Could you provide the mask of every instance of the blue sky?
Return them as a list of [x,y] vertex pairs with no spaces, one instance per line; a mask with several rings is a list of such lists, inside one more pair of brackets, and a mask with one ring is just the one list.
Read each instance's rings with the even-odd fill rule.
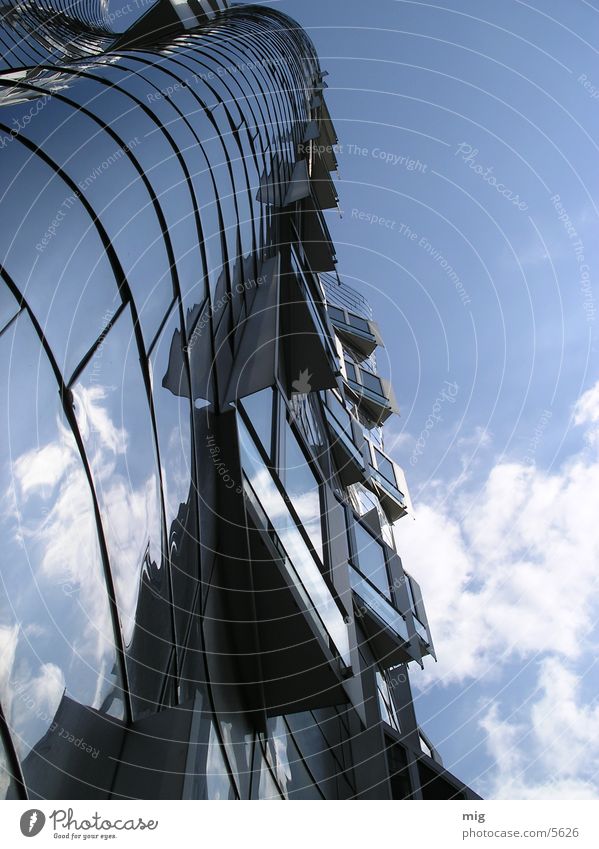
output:
[[[326,97],[341,142],[339,191],[343,216],[328,214],[342,278],[369,295],[386,342],[379,368],[392,377],[402,411],[386,443],[407,472],[418,519],[399,522],[396,537],[406,566],[423,584],[440,663],[414,674],[418,715],[452,770],[488,798],[599,797],[599,679],[595,662],[599,605],[597,512],[599,399],[596,331],[599,290],[598,190],[599,52],[590,42],[599,25],[599,3],[582,0],[505,0],[501,3],[449,0],[442,2],[330,0],[283,0],[266,4],[293,15],[312,36],[329,76]],[[458,387],[455,401],[442,396],[446,381]]]

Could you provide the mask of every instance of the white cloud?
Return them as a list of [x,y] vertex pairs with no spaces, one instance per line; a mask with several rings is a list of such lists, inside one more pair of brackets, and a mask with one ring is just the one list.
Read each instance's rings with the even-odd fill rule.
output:
[[416,439],[406,430],[396,431],[393,426],[393,419],[391,423],[385,430],[385,452],[392,456],[396,454],[401,455],[412,449]]
[[[15,538],[21,541],[32,563],[39,563],[39,576],[47,579],[55,586],[61,586],[67,596],[77,601],[77,610],[85,614],[79,623],[77,633],[69,633],[74,650],[83,655],[96,657],[99,662],[103,656],[112,652],[113,637],[97,538],[97,531],[88,484],[71,431],[58,420],[57,425],[58,439],[44,446],[24,453],[13,463],[13,501],[10,511],[5,511],[5,521],[10,520]],[[22,622],[22,628],[28,637],[35,637],[32,629],[38,623]],[[37,498],[45,504],[41,512],[30,508]]]
[[538,698],[532,702],[524,723],[501,719],[499,705],[493,705],[480,723],[487,736],[487,747],[495,765],[490,787],[492,798],[513,799],[593,799],[599,798],[599,706],[581,705],[580,682],[578,676],[553,656],[542,661],[539,671],[536,691]]
[[491,444],[492,436],[488,429],[478,425],[469,436],[462,436],[457,439],[457,443],[458,448],[465,450],[482,448],[486,448]]
[[8,710],[7,706],[10,696],[8,685],[15,658],[19,629],[17,625],[11,626],[0,626],[0,697],[5,710]]
[[[574,423],[579,426],[584,425],[595,425],[599,424],[599,381],[594,386],[587,391],[581,396],[576,405],[574,411]],[[596,427],[590,428],[590,436],[596,436]]]
[[[417,522],[399,522],[396,528],[398,547],[406,568],[421,584],[439,661],[414,679],[416,684],[452,684],[482,679],[502,681],[507,663],[542,662],[537,688],[541,695],[530,712],[525,728],[500,722],[497,710],[489,711],[483,724],[497,767],[496,792],[515,798],[596,797],[599,791],[584,773],[585,745],[593,745],[599,763],[599,712],[578,703],[576,681],[571,670],[590,649],[590,634],[599,617],[599,531],[595,495],[599,490],[599,382],[580,398],[574,410],[574,424],[585,427],[586,445],[553,472],[517,462],[501,462],[494,466],[475,496],[459,488],[436,489],[431,502],[417,505]],[[527,734],[538,754],[539,775],[555,776],[551,783],[519,776],[530,755]]]
[[108,454],[124,455],[127,447],[128,437],[125,430],[116,426],[111,418],[106,403],[109,390],[104,387],[93,386],[89,389],[79,384],[72,390],[78,410],[78,422],[84,441],[88,441],[92,432],[96,435],[98,442]]
[[[441,666],[434,670],[434,677],[448,683],[488,674],[496,667],[514,659],[549,651],[575,660],[585,646],[599,597],[599,528],[593,494],[599,491],[599,456],[590,447],[567,461],[557,472],[546,472],[532,466],[506,461],[494,466],[475,498],[455,493],[444,501],[438,494],[432,503],[417,505],[416,523],[398,523],[396,536],[406,568],[421,582]],[[595,422],[599,403],[599,392],[593,389],[596,409],[584,399],[584,422]]]
[[50,663],[44,663],[39,668],[37,675],[28,682],[28,690],[36,704],[36,710],[43,713],[52,718],[55,714],[65,689],[65,680],[62,670],[54,664]]
[[73,466],[73,451],[67,443],[53,442],[40,449],[30,451],[22,455],[15,461],[13,470],[15,478],[19,482],[20,495],[25,498],[32,494],[36,494],[46,497],[50,496],[54,488],[63,476]]

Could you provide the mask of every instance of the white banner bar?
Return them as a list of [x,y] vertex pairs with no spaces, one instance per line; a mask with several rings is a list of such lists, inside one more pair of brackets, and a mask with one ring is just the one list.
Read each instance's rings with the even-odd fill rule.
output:
[[11,847],[28,844],[39,847],[70,843],[145,847],[212,846],[215,840],[222,846],[253,846],[293,849],[333,846],[372,848],[377,841],[387,846],[483,847],[488,846],[525,847],[546,846],[596,849],[599,845],[599,802],[520,801],[514,802],[298,802],[283,804],[251,802],[111,801],[70,801],[42,802],[5,802],[0,805],[0,830],[3,846]]

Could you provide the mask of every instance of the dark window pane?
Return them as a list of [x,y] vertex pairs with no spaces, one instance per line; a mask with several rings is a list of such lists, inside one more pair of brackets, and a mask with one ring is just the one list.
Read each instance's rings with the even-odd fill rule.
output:
[[356,542],[356,552],[357,565],[360,571],[386,596],[390,598],[389,584],[383,548],[361,524],[355,522],[354,526]]
[[362,384],[368,389],[377,394],[382,395],[382,387],[380,379],[376,376],[365,370],[361,370]]
[[351,426],[351,419],[350,414],[334,393],[329,391],[327,392],[326,401],[328,407],[334,414],[335,418],[353,440],[353,434]]
[[283,464],[280,470],[280,477],[284,484],[288,496],[312,542],[315,549],[322,562],[324,558],[323,553],[320,498],[318,482],[307,461],[289,424],[285,421],[283,428],[284,447]]
[[379,451],[375,448],[376,463],[378,469],[384,477],[394,485],[396,485],[396,479],[393,464]]
[[350,313],[349,316],[349,322],[351,326],[368,333],[370,333],[370,327],[367,321],[361,318]]

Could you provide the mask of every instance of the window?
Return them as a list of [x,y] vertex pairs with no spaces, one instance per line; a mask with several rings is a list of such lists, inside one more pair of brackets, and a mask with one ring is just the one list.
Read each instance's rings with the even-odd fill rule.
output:
[[380,452],[379,450],[375,448],[376,465],[379,472],[391,483],[396,487],[396,480],[394,467],[391,461]]
[[241,404],[251,423],[268,457],[272,458],[272,429],[273,391],[271,387],[265,389],[243,398]]
[[[8,754],[1,738],[0,739],[0,800],[5,801],[8,796],[9,790],[11,791],[11,795],[15,793],[15,789],[12,778],[12,772],[9,761]],[[16,793],[12,798],[17,798]]]
[[[19,227],[5,225],[0,231],[0,248],[4,267],[26,297],[42,327],[61,370],[68,377],[96,340],[121,303],[116,281],[100,237],[81,201],[76,197],[70,188],[47,164],[14,142],[2,151],[4,162],[0,182],[0,195],[4,194],[3,202],[12,222],[18,222]],[[34,205],[28,193],[22,190],[24,173],[31,186],[39,187]],[[15,308],[9,302],[7,316]]]
[[350,665],[348,629],[342,614],[322,573],[290,514],[285,501],[274,481],[271,474],[264,464],[242,419],[238,416],[239,441],[243,471],[249,482],[248,497],[259,499],[260,507],[273,527],[289,559],[299,589],[305,593],[307,605],[313,609],[324,632],[322,637],[331,639],[346,665]]
[[340,402],[335,393],[328,391],[326,394],[326,404],[333,414],[336,420],[342,427],[349,436],[353,439],[353,434],[351,426],[351,417],[345,406]]
[[376,670],[376,676],[379,705],[382,719],[388,724],[393,727],[399,732],[401,731],[392,696],[387,682],[384,675],[381,671]]
[[331,319],[344,323],[345,323],[345,316],[342,310],[336,307],[328,306],[327,311]]
[[365,528],[360,523],[354,522],[355,544],[355,564],[361,573],[368,578],[386,597],[390,599],[390,593],[385,556],[383,548]]
[[381,381],[379,377],[365,370],[361,370],[362,383],[365,388],[379,395],[383,394]]
[[[6,453],[13,462],[0,464],[0,494],[3,500],[0,527],[3,541],[2,588],[0,595],[0,633],[4,638],[0,695],[9,728],[16,729],[14,744],[21,759],[25,758],[49,730],[66,697],[105,713],[123,719],[124,707],[113,628],[91,492],[75,439],[62,411],[55,377],[27,315],[23,312],[0,338],[0,414],[5,425]],[[25,781],[34,780],[41,763],[33,756],[24,761]],[[0,791],[4,779],[0,769]],[[10,399],[10,418],[6,407]]]
[[256,740],[254,748],[252,799],[265,800],[281,800],[282,796],[272,775],[269,767],[264,755],[260,742]]
[[292,505],[299,517],[320,559],[324,562],[322,535],[320,494],[318,482],[306,460],[302,450],[288,422],[285,420],[282,437],[285,443],[282,448],[281,463],[279,475]]
[[354,365],[346,359],[345,362],[346,373],[349,380],[354,380],[352,381],[357,382],[356,369]]
[[183,791],[183,799],[234,799],[235,795],[214,723],[204,705],[204,699],[200,691],[196,691],[193,709]]
[[307,770],[302,758],[282,716],[269,720],[269,737],[267,741],[267,752],[270,757],[272,767],[285,797],[289,799],[320,799],[322,796]]
[[409,574],[404,574],[405,579],[405,583],[409,601],[410,608],[415,616],[417,615],[416,606],[413,591],[411,580]]
[[371,332],[370,327],[367,321],[359,317],[349,313],[349,322],[351,326],[357,329],[370,334]]
[[[163,553],[162,510],[159,475],[149,407],[129,309],[119,317],[105,338],[101,357],[94,358],[86,367],[73,388],[74,408],[94,480],[115,588],[128,669],[135,719],[159,709],[174,636],[167,559]],[[164,421],[161,411],[161,428]]]

